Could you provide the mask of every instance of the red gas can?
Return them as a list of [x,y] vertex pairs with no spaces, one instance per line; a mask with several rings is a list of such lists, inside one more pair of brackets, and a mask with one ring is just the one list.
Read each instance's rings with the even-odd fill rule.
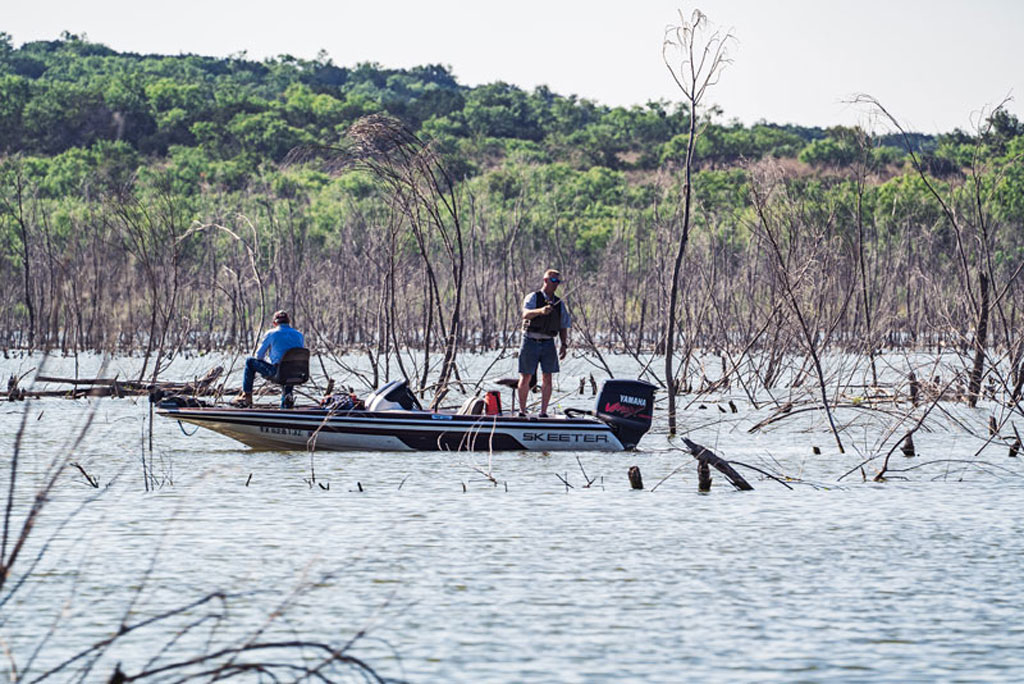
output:
[[501,404],[500,393],[497,391],[488,391],[485,396],[486,411],[487,415],[499,415],[501,412]]

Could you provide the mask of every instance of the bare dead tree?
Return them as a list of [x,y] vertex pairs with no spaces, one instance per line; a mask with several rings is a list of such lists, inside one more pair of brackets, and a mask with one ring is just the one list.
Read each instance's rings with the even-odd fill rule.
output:
[[856,148],[859,154],[854,166],[854,180],[856,191],[856,203],[854,209],[854,217],[857,233],[857,255],[861,288],[861,301],[865,323],[865,337],[867,342],[872,384],[878,385],[878,374],[875,356],[874,330],[872,324],[873,308],[868,279],[865,253],[866,251],[864,205],[864,197],[869,166],[868,162],[871,150],[869,137],[858,129],[856,137]]
[[[444,161],[432,146],[419,138],[397,119],[388,115],[371,115],[358,120],[347,130],[345,147],[318,146],[299,149],[289,156],[288,162],[298,162],[317,156],[325,157],[327,170],[336,172],[351,168],[367,169],[387,186],[396,204],[403,212],[419,248],[444,341],[443,357],[432,408],[436,408],[447,393],[449,383],[456,370],[456,358],[460,334],[465,263],[462,224],[457,186]],[[435,239],[440,242],[451,280],[451,298],[443,296],[433,262],[431,245]]]
[[[777,225],[799,226],[801,222],[792,216],[792,211],[778,195],[783,195],[784,191],[778,172],[770,163],[763,163],[751,184],[752,199],[758,219],[758,225],[768,246],[776,276],[788,304],[797,321],[817,378],[822,404],[839,451],[844,454],[844,447],[832,413],[831,402],[827,393],[827,383],[821,362],[819,328],[808,314],[809,307],[801,302],[801,290],[800,283],[809,284],[822,281],[821,274],[829,269],[820,262],[824,251],[802,255],[799,259],[802,263],[795,274],[790,271],[798,266],[786,258]],[[829,250],[828,242],[821,233],[812,234],[807,241],[821,250]],[[833,330],[853,293],[852,286],[848,291],[843,308],[826,329]],[[775,211],[783,211],[783,216],[776,216]]]
[[691,212],[691,185],[695,143],[699,133],[697,119],[699,108],[708,89],[717,83],[725,66],[731,62],[728,56],[728,47],[734,36],[728,32],[723,35],[710,27],[707,16],[695,9],[688,22],[679,10],[679,24],[666,27],[662,50],[663,60],[673,80],[683,95],[689,109],[687,148],[684,163],[684,176],[682,210],[674,215],[680,230],[670,285],[665,346],[665,380],[668,391],[668,421],[670,434],[676,434],[676,395],[678,391],[674,367],[674,350],[676,331],[676,317],[680,274],[689,236]]
[[35,342],[35,310],[33,304],[31,281],[32,283],[29,233],[25,205],[26,183],[21,166],[15,162],[12,168],[7,172],[12,176],[11,181],[13,193],[13,198],[8,198],[6,193],[0,193],[0,208],[4,209],[0,216],[3,220],[1,228],[8,219],[15,224],[20,238],[22,252],[21,256],[22,260],[24,299],[29,321],[28,340],[28,348],[33,349]]
[[[978,136],[969,176],[971,183],[968,200],[962,209],[957,207],[956,197],[951,191],[948,197],[941,193],[929,175],[908,134],[897,118],[872,96],[861,93],[853,98],[854,103],[868,105],[883,115],[899,133],[913,168],[931,196],[935,199],[955,236],[960,279],[968,302],[974,315],[974,333],[972,337],[973,359],[970,370],[967,398],[969,406],[974,407],[979,399],[985,366],[985,358],[993,299],[990,291],[993,281],[990,214],[989,200],[994,183],[987,188],[980,167],[980,148],[984,135]],[[1023,260],[996,299],[1001,299],[1024,267]],[[994,110],[993,114],[1005,106],[1005,101]],[[975,277],[977,282],[977,292],[971,282]],[[969,249],[973,243],[976,251]]]

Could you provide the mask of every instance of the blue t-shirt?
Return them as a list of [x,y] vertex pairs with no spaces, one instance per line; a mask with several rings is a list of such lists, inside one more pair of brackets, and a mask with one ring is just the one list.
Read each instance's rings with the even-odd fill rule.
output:
[[281,324],[267,332],[256,354],[256,358],[261,360],[269,353],[269,363],[278,364],[288,349],[304,347],[304,338],[303,334],[290,326],[285,324]]

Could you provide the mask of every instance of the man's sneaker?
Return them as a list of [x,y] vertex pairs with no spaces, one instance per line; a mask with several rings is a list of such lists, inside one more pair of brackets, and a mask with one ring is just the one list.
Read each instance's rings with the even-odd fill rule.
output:
[[538,415],[539,418],[547,418],[549,417],[547,413],[545,412],[543,412]]

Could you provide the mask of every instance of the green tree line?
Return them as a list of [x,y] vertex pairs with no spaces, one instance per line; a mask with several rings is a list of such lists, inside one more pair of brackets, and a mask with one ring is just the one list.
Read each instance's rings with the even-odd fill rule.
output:
[[[244,54],[222,59],[192,55],[169,56],[120,53],[67,32],[58,40],[30,42],[15,48],[9,35],[0,32],[0,153],[51,157],[76,149],[115,150],[101,143],[123,143],[147,162],[183,154],[181,148],[196,148],[212,163],[233,162],[249,173],[266,161],[279,162],[297,144],[336,142],[354,120],[371,113],[386,112],[402,120],[410,129],[445,146],[447,151],[462,155],[461,176],[475,175],[516,152],[583,168],[598,165],[615,170],[651,170],[678,160],[688,124],[685,108],[660,101],[632,107],[609,107],[539,87],[530,92],[502,82],[470,88],[459,84],[447,66],[431,65],[402,70],[365,62],[352,68],[335,66],[325,54],[311,61],[285,55],[261,61],[248,60]],[[709,122],[698,153],[704,164],[721,165],[768,156],[800,157],[813,164],[849,165],[848,131],[761,123],[748,127],[735,123]],[[884,140],[880,160],[897,163],[901,149]],[[918,145],[932,149],[957,141],[918,136]]]

